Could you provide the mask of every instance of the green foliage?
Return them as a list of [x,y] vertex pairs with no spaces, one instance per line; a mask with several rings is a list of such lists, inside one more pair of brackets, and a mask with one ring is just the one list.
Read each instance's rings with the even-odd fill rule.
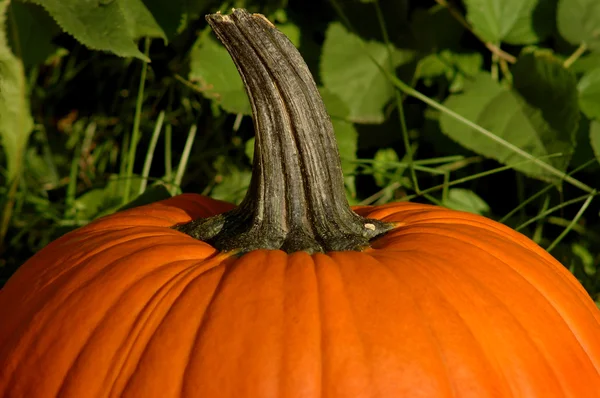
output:
[[457,210],[470,212],[476,214],[485,215],[490,211],[490,207],[484,200],[471,190],[459,188],[454,188],[449,190],[447,199],[443,203],[444,206]]
[[45,8],[64,31],[75,37],[78,41],[92,49],[109,51],[123,57],[132,56],[142,59],[147,59],[138,49],[134,41],[141,37],[154,37],[166,39],[166,35],[142,0],[29,0]]
[[600,303],[600,205],[596,197],[600,179],[600,3],[596,0],[465,0],[461,2],[402,0],[337,1],[317,3],[280,0],[237,0],[233,2],[137,0],[0,0],[0,283],[37,250],[68,231],[100,216],[184,192],[197,192],[239,204],[250,181],[254,141],[248,100],[235,66],[204,20],[205,13],[241,6],[266,15],[296,44],[315,76],[336,132],[349,202],[368,206],[403,199],[428,202],[497,219],[524,233],[549,250],[578,277],[593,297]]
[[389,50],[384,44],[376,42],[364,42],[357,36],[349,32],[339,23],[332,23],[327,30],[321,61],[320,75],[325,87],[347,104],[350,111],[348,118],[352,121],[362,123],[381,123],[385,118],[382,108],[393,98],[394,88],[379,67],[390,72],[399,65],[409,62],[413,59],[412,51],[401,51],[393,47]]
[[[532,155],[541,158],[563,172],[568,166],[574,147],[574,136],[578,127],[579,113],[577,102],[576,80],[570,72],[564,69],[562,65],[546,54],[540,55],[526,52],[513,67],[513,89],[504,87],[486,74],[480,74],[466,85],[463,93],[449,96],[444,105],[469,119],[486,128],[499,137]],[[504,164],[513,166],[518,170],[532,177],[556,181],[556,176],[552,175],[536,164],[526,163],[521,155],[465,126],[450,115],[444,114],[441,119],[441,126],[443,131],[463,146],[483,155],[493,158]],[[560,156],[548,157],[555,154]]]
[[492,43],[531,44],[536,43],[546,38],[553,28],[553,11],[556,6],[556,0],[464,0],[467,11],[467,18],[472,25],[475,32],[483,39]]
[[587,73],[580,79],[578,87],[579,91],[579,104],[582,111],[589,118],[594,119],[600,119],[600,64],[598,68],[594,69]]
[[571,43],[575,45],[585,44],[588,47],[597,51],[600,50],[600,35],[597,33],[600,25],[600,3],[596,0],[558,0],[557,21],[558,28],[562,36]]
[[190,56],[190,68],[189,79],[199,86],[199,90],[206,98],[213,99],[226,111],[232,113],[239,113],[247,115],[251,114],[250,104],[247,97],[241,78],[234,64],[226,50],[212,35],[204,34],[199,37],[192,49]]
[[33,121],[30,114],[28,92],[22,61],[9,48],[5,31],[7,12],[12,12],[7,8],[9,3],[5,1],[0,4],[0,141],[3,147],[6,158],[6,179],[9,184],[13,184],[18,175],[21,171],[22,161],[28,138],[33,128]]

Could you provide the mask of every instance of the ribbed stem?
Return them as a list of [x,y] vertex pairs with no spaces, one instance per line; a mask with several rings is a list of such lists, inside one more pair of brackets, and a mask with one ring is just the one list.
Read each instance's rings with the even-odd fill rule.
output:
[[346,200],[341,166],[332,125],[312,76],[301,56],[292,43],[263,16],[238,9],[230,15],[213,14],[207,16],[207,20],[231,55],[243,80],[252,107],[256,137],[252,180],[245,198],[238,208],[211,218],[195,220],[175,228],[225,251],[235,250],[245,252],[257,249],[280,249],[287,252],[304,251],[311,253],[344,250],[360,250],[368,246],[370,240],[392,228],[392,224],[363,218],[352,211]]

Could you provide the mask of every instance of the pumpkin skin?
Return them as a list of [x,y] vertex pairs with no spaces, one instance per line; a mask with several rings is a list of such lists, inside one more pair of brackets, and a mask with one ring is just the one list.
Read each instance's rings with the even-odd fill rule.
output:
[[395,229],[377,240],[365,252],[287,253],[279,250],[257,250],[237,258],[169,227],[197,218],[211,216],[230,209],[234,206],[198,195],[188,194],[104,217],[53,242],[23,265],[0,292],[0,397],[26,397],[315,397],[462,397],[598,397],[600,393],[600,312],[575,278],[557,261],[525,236],[484,217],[428,205],[401,203],[355,209],[362,216],[399,223]]

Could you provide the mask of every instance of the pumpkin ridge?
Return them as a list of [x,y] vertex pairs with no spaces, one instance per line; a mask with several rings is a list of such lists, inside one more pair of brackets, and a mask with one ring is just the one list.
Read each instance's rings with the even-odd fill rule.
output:
[[[367,344],[367,339],[363,330],[356,325],[360,324],[357,314],[356,304],[348,291],[348,286],[352,284],[353,280],[348,277],[344,271],[348,266],[348,258],[342,259],[335,255],[327,255],[328,259],[335,265],[340,281],[341,289],[343,292],[343,296],[351,319],[350,323],[354,329],[353,331],[360,343],[360,349],[364,363],[369,364],[365,367],[367,379],[370,386],[376,385],[374,381],[373,357],[367,348],[370,344]],[[366,256],[365,259],[371,257],[366,253],[357,253],[356,255],[361,257]],[[356,261],[353,257],[352,261]]]
[[[79,293],[87,287],[85,282],[79,286],[75,288],[65,297],[57,303],[53,303],[55,308],[48,309],[45,304],[34,314],[31,315],[35,317],[41,313],[44,318],[41,325],[37,326],[41,329],[45,329],[48,323],[52,322],[54,319],[53,315],[60,311],[64,304],[70,301],[70,300],[74,294]],[[61,381],[58,390],[60,392],[65,381],[77,358],[81,354],[79,353],[76,357],[72,359],[71,364],[64,368],[65,375],[59,378]],[[15,370],[11,375],[8,382],[9,387],[14,384],[14,375],[17,374],[19,369],[27,364],[23,362],[20,362]],[[119,261],[119,259],[117,259],[107,264],[110,265]],[[64,272],[72,271],[75,268],[73,266]],[[74,266],[81,266],[81,262],[76,262]],[[46,348],[45,355],[47,355],[47,352],[52,348]],[[53,280],[49,287],[57,282]],[[36,340],[32,345],[39,344]],[[39,355],[40,357],[44,357],[44,353]],[[26,338],[29,336],[22,336],[22,338]],[[56,298],[56,293],[52,295]],[[86,282],[90,282],[88,278]],[[65,277],[69,276],[67,273]]]
[[[352,306],[339,265],[333,260],[332,256],[318,254],[313,256],[316,271],[320,313],[320,319],[322,368],[322,397],[339,396],[349,396],[347,390],[361,391],[355,395],[360,398],[368,396],[365,392],[369,390],[365,383],[372,383],[371,367],[364,360],[366,356],[364,338],[360,334],[356,325],[355,316],[352,312]],[[347,373],[351,373],[353,381],[349,384],[348,377],[342,377]],[[331,317],[333,305],[337,308],[335,316]],[[340,349],[339,344],[349,346],[347,350]],[[339,325],[340,317],[343,322],[343,326]],[[342,343],[334,344],[342,338]],[[336,385],[338,379],[343,382]],[[340,392],[343,387],[345,395]],[[350,313],[352,315],[351,319],[347,318]],[[356,360],[359,355],[361,361]],[[347,386],[352,383],[352,387]],[[333,356],[336,360],[332,361]]]
[[[472,327],[460,313],[455,305],[447,299],[445,295],[435,284],[431,283],[427,285],[439,293],[439,295],[436,299],[444,301],[452,311],[463,327],[463,331],[473,338],[471,340],[479,350],[478,352],[480,360],[478,362],[486,363],[490,371],[497,369],[499,366],[491,366],[489,358],[481,341],[477,339]],[[396,260],[395,257],[389,255],[388,251],[384,252],[376,252],[374,255],[377,261],[385,265],[394,276],[395,280],[401,280],[396,269],[387,265],[387,260]],[[511,391],[505,374],[502,372],[494,372],[496,383],[493,383],[493,387],[498,387],[497,383],[501,383],[502,391]],[[439,354],[444,360],[442,361],[446,377],[450,380],[450,376],[447,356],[440,352]],[[414,270],[418,270],[421,275],[428,276],[422,270],[423,267],[414,265],[412,261],[406,261],[408,256],[405,259],[405,264]],[[431,332],[433,338],[440,341],[440,333],[437,333],[437,329],[424,322],[424,323]],[[461,398],[456,392],[457,386],[449,380],[449,388],[452,392],[452,397]],[[401,286],[406,289],[414,299],[417,294],[411,288],[411,284],[405,283]],[[418,306],[422,315],[422,319],[429,321],[430,317],[426,315],[422,305],[415,301],[415,306]],[[415,250],[407,252],[420,261],[421,253]],[[489,373],[486,382],[490,384],[489,377]],[[436,345],[439,351],[441,345]],[[448,272],[442,268],[441,272]],[[423,265],[429,267],[429,263]],[[470,351],[469,356],[474,355]],[[469,368],[470,373],[474,371]],[[483,398],[480,395],[476,398]],[[445,308],[446,313],[449,308]]]
[[[85,260],[92,258],[101,253],[110,250],[116,250],[122,244],[126,244],[134,242],[141,243],[142,240],[149,238],[164,238],[164,229],[153,231],[149,231],[145,229],[142,236],[128,233],[121,236],[122,240],[115,240],[114,234],[115,230],[89,231],[82,235],[82,238],[76,242],[80,244],[87,242],[95,243],[94,247],[90,251],[82,252],[82,255],[77,257],[71,257],[67,259],[61,259],[61,260],[76,264],[81,268],[86,266]],[[70,268],[61,270],[39,288],[44,288],[47,286],[58,282],[61,277],[65,277],[70,272],[75,272],[76,266]],[[106,237],[107,242],[102,245],[98,245],[98,240]],[[67,242],[65,249],[71,249],[73,242]],[[122,230],[117,230],[121,235]]]
[[[211,308],[214,306],[215,300],[220,292],[222,291],[224,282],[227,280],[227,276],[232,272],[235,266],[235,260],[230,260],[229,265],[221,264],[224,269],[215,287],[211,296],[206,305],[194,338],[192,339],[190,347],[188,351],[188,356],[185,362],[186,364],[182,373],[182,381],[180,385],[180,393],[182,397],[189,396],[191,395],[185,393],[186,385],[185,381],[189,376],[191,359],[191,355],[195,352],[199,345],[200,338],[204,331],[210,318]],[[186,286],[189,288],[190,285]]]
[[[504,309],[503,313],[510,318],[513,324],[517,326],[520,333],[520,337],[529,341],[530,346],[534,348],[538,355],[544,367],[555,377],[549,380],[558,380],[557,384],[563,393],[565,393],[559,374],[554,368],[543,350],[539,346],[528,332],[528,328],[523,325],[522,321],[513,314],[503,300],[491,291],[479,280],[471,275],[467,272],[461,272],[461,279],[466,280],[473,286],[477,286],[477,290],[486,293],[480,295],[483,297],[487,296],[491,297],[497,306]],[[497,260],[504,266],[515,273],[517,277],[522,279],[536,291],[535,286],[519,272],[513,269],[504,261],[492,255]],[[560,313],[546,295],[541,294],[542,298],[548,303],[550,307],[560,319]],[[507,367],[497,364],[496,369],[500,370],[504,381],[513,379],[503,372]],[[519,383],[519,387],[516,392],[511,383],[508,383],[509,389],[513,391],[513,396],[518,398],[517,392],[522,391]],[[423,274],[422,268],[415,267],[415,272]],[[431,257],[443,262],[443,258],[433,255]],[[481,344],[476,334],[473,339],[479,344]],[[429,262],[427,266],[436,266],[436,262]],[[568,324],[564,323],[565,329],[571,332]],[[481,250],[483,254],[489,254],[485,250]],[[437,289],[436,285],[432,283],[432,288]],[[573,336],[577,341],[577,336]]]
[[[408,291],[414,308],[418,308],[419,317],[424,328],[428,331],[429,339],[436,348],[435,350],[438,356],[441,365],[440,367],[444,374],[444,383],[450,394],[450,398],[459,398],[456,392],[455,386],[450,377],[448,370],[448,364],[446,356],[441,349],[441,345],[437,334],[428,322],[428,319],[415,296],[415,294],[409,287]],[[395,280],[399,287],[406,288],[407,284],[405,283],[400,283],[400,279],[397,274],[386,262],[375,256],[372,256],[373,260],[381,266]]]
[[[110,388],[109,396],[119,396],[119,392],[114,392],[118,385],[124,386],[128,382],[120,382],[120,378],[125,377],[124,369],[129,368],[126,362],[138,360],[142,357],[144,350],[142,349],[136,358],[132,359],[132,353],[136,344],[140,344],[139,340],[143,334],[148,333],[148,323],[156,323],[152,328],[152,333],[156,330],[168,315],[168,311],[164,313],[163,318],[159,321],[153,320],[153,314],[159,306],[164,305],[165,300],[174,290],[178,284],[185,283],[185,285],[179,288],[179,296],[184,289],[196,278],[211,272],[221,264],[221,261],[213,257],[203,261],[199,261],[191,259],[173,261],[164,265],[164,267],[172,266],[177,263],[182,263],[182,269],[172,276],[158,288],[156,292],[150,297],[144,307],[140,309],[131,325],[127,334],[127,338],[122,341],[115,353],[115,357],[121,357],[125,359],[119,365],[113,364],[106,376],[105,384],[112,380]],[[148,273],[134,284],[141,284],[152,275]],[[145,339],[144,347],[148,345],[151,338]],[[152,274],[162,271],[162,269],[158,268],[152,271]],[[177,296],[171,300],[171,307],[177,300]],[[192,275],[191,279],[185,282],[186,277]],[[130,375],[134,374],[136,372],[131,372]],[[113,374],[116,376],[109,376]]]
[[[156,355],[152,352],[160,339],[157,335],[164,335],[166,325],[174,315],[174,310],[181,306],[181,299],[186,299],[195,281],[203,277],[218,277],[218,280],[212,288],[210,303],[215,296],[217,287],[223,282],[223,276],[226,270],[221,259],[212,258],[208,261],[212,264],[191,264],[188,268],[181,271],[171,279],[171,286],[166,286],[162,296],[155,301],[152,309],[148,310],[144,309],[139,313],[144,316],[143,325],[131,325],[139,329],[134,341],[129,344],[129,352],[136,351],[136,355],[133,359],[129,353],[127,362],[123,362],[123,366],[111,389],[119,397],[129,396],[129,391],[136,389],[147,370],[141,367],[147,357]],[[174,295],[171,300],[171,304],[159,319],[152,315],[170,294]],[[189,364],[189,356],[195,341],[190,338],[186,359],[179,362]],[[206,314],[207,303],[203,309],[198,320],[198,325],[204,321]],[[183,389],[185,377],[182,371],[178,390]],[[138,343],[144,334],[143,344]],[[152,330],[147,326],[152,322]],[[143,314],[144,311],[151,311],[147,314]],[[191,319],[185,319],[189,323]],[[207,269],[198,270],[203,267]]]
[[[535,349],[540,359],[536,362],[541,362],[545,368],[555,376],[553,380],[559,379],[557,372],[550,364],[543,351],[527,332],[527,329],[518,318],[515,317],[510,310],[504,303],[502,299],[497,296],[478,280],[467,273],[461,272],[460,280],[468,279],[469,283],[482,293],[478,294],[481,298],[486,298],[487,302],[491,296],[496,305],[504,309],[503,313],[511,319],[511,323],[518,328],[519,332],[520,338],[525,338],[529,341],[529,345]],[[483,350],[483,356],[490,363],[494,363],[493,368],[510,392],[512,397],[520,397],[519,392],[523,392],[522,387],[523,382],[519,382],[515,387],[514,383],[507,382],[515,378],[505,373],[505,364],[494,361],[496,358],[490,355],[490,350],[487,351]],[[446,258],[430,253],[428,259],[438,261],[429,261],[425,264],[428,268],[435,267],[445,274],[449,272],[443,267],[440,268],[439,263],[446,263]],[[461,316],[460,312],[456,312],[457,317],[462,320],[473,339],[483,349],[484,346],[480,340],[480,336],[474,333],[472,325]],[[423,267],[411,265],[414,272],[427,277],[427,272],[423,272]],[[440,292],[440,296],[445,299],[448,295],[442,293],[435,284],[431,284],[430,287]],[[560,315],[546,297],[542,296],[559,317]],[[449,301],[451,308],[456,308],[456,305]],[[569,325],[565,323],[565,329],[570,330]],[[505,261],[498,260],[502,265],[506,265]],[[557,384],[563,389],[562,383]],[[522,277],[517,271],[517,276]],[[482,251],[484,255],[489,253]],[[389,256],[386,252],[385,256]],[[497,336],[494,340],[498,340]]]
[[[549,295],[537,285],[524,275],[509,262],[502,259],[495,254],[489,251],[489,247],[494,247],[490,244],[487,248],[479,245],[479,241],[461,239],[459,236],[439,235],[448,238],[458,240],[471,247],[480,250],[482,254],[491,256],[501,263],[505,265],[507,269],[511,271],[528,285],[532,287],[531,291],[535,291],[546,301],[556,314],[558,318],[562,320],[566,330],[570,333],[586,355],[584,357],[596,371],[600,377],[600,371],[591,358],[592,356],[581,339],[583,338],[573,330],[574,325],[579,323],[572,320],[567,322],[569,311],[562,309],[556,305],[556,299],[551,299]],[[580,295],[565,292],[564,295],[568,295],[574,297],[579,301],[582,299]],[[554,263],[546,262],[550,270],[557,271]],[[494,295],[489,289],[487,291],[489,295]],[[498,302],[504,305],[502,300],[498,298]],[[512,317],[514,315],[509,311],[506,312]],[[530,254],[539,255],[529,251]],[[430,252],[429,256],[433,256]],[[471,277],[470,279],[477,279]]]
[[[520,241],[511,240],[511,242],[519,248],[526,251],[531,254],[535,254],[538,259],[546,265],[548,270],[565,282],[569,282],[567,271],[562,265],[543,256],[539,250],[533,251],[527,246],[522,245]],[[443,228],[444,232],[426,230],[417,232],[413,230],[408,234],[413,235],[417,233],[425,235],[430,235],[446,237],[451,237],[468,245],[479,248],[485,252],[489,252],[483,247],[477,244],[481,243],[475,240],[470,236],[466,238],[459,236],[464,234],[453,229],[442,227],[438,224],[434,224],[433,228]],[[585,302],[580,294],[587,294],[578,284],[570,284],[570,287],[581,293],[576,295],[578,299],[585,305]],[[593,312],[591,312],[600,327],[600,318]],[[389,239],[400,239],[400,237],[394,237],[391,233]],[[478,227],[466,224],[461,224],[466,227]],[[420,224],[421,228],[425,226],[425,224]],[[484,231],[494,232],[486,229],[485,228]],[[477,233],[472,236],[479,236]],[[493,248],[493,244],[488,246]],[[512,265],[511,268],[515,269]]]

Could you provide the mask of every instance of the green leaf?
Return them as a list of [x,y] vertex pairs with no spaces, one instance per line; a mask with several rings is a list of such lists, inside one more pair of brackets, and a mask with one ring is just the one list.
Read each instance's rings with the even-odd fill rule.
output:
[[358,134],[352,123],[338,119],[333,119],[332,122],[341,159],[342,170],[344,174],[344,180],[347,191],[352,197],[356,197],[355,178],[354,173],[356,169],[356,158]]
[[[164,33],[167,39],[171,39],[175,36],[185,27],[188,14],[188,0],[171,0],[167,1],[163,0],[142,0],[144,5],[147,7]],[[194,3],[209,3],[205,0],[195,0]]]
[[[533,52],[524,52],[519,58],[512,71],[514,89],[531,105],[541,111],[544,119],[550,126],[555,133],[557,140],[574,143],[573,138],[577,128],[580,117],[578,101],[577,82],[573,73],[563,67],[563,63],[554,57],[550,51],[537,51]],[[555,139],[549,134],[548,139]],[[560,146],[555,149],[560,150]]]
[[[321,78],[326,89],[338,96],[346,104],[350,111],[348,119],[357,123],[382,123],[385,118],[383,111],[384,106],[393,98],[394,87],[375,63],[370,59],[368,54],[382,67],[390,72],[390,59],[386,46],[382,43],[371,41],[361,44],[361,39],[348,31],[338,22],[330,24],[327,30],[322,55],[320,69]],[[393,48],[391,63],[396,67],[414,60],[413,51],[404,51]]]
[[582,111],[589,119],[600,119],[600,67],[585,74],[580,80],[578,85],[579,95],[579,104]]
[[595,155],[599,162],[600,162],[600,121],[595,120],[590,122],[590,142]]
[[249,101],[240,76],[235,65],[230,56],[224,47],[214,39],[212,35],[207,34],[200,37],[194,45],[191,52],[190,70],[189,79],[199,84],[203,95],[207,98],[213,100],[217,103],[226,111],[232,113],[250,115],[251,110]]
[[600,51],[600,2],[597,0],[559,0],[557,12],[557,19],[558,29],[561,35],[568,41],[574,45],[586,44],[588,48]]
[[301,33],[299,27],[294,24],[290,23],[283,24],[277,24],[277,29],[281,32],[293,43],[296,48],[300,47],[300,43]]
[[244,168],[240,168],[225,156],[219,156],[213,164],[217,172],[215,179],[217,183],[211,191],[211,197],[215,199],[227,201],[232,203],[239,204],[244,197],[249,186],[252,174],[250,170]]
[[439,53],[431,54],[420,60],[417,68],[416,77],[424,79],[424,83],[430,87],[433,83],[432,79],[443,76],[451,83],[450,91],[454,92],[462,90],[464,83],[464,79],[475,76],[481,69],[483,65],[483,56],[479,53],[456,53],[449,50],[444,50]]
[[553,21],[553,13],[555,8],[556,0],[464,0],[467,11],[467,18],[477,35],[486,41],[496,44],[503,42],[514,44],[532,44],[541,41],[551,33],[554,26]]
[[[481,74],[467,84],[462,94],[452,95],[445,101],[445,105],[468,119],[489,130],[498,136],[536,157],[560,154],[543,160],[559,170],[566,170],[574,148],[574,141],[579,119],[575,78],[570,72],[564,69],[560,63],[544,54],[524,54],[514,68],[514,90],[509,90],[494,82],[488,74]],[[440,119],[442,131],[463,146],[477,153],[497,160],[505,165],[514,165],[516,169],[532,177],[558,182],[557,178],[535,164],[528,162],[520,155],[471,129],[444,113]]]
[[448,198],[443,203],[443,205],[451,209],[473,213],[483,215],[489,213],[490,209],[489,205],[484,200],[471,190],[459,188],[453,188],[448,191]]
[[135,41],[142,37],[150,37],[166,39],[165,34],[142,0],[31,0],[31,2],[38,4],[45,8],[63,30],[71,35],[80,42],[91,49],[107,51],[123,57],[135,57],[149,61],[139,50]]
[[383,149],[379,149],[374,156],[373,171],[373,175],[376,185],[381,188],[386,187],[393,179],[393,175],[399,174],[395,172],[390,172],[390,169],[398,170],[397,168],[390,165],[390,163],[400,162],[398,156],[395,150],[391,148],[387,148]]
[[6,20],[9,2],[3,1],[0,5],[0,144],[2,145],[7,162],[7,178],[10,182],[19,175],[22,165],[27,141],[33,129],[33,122],[30,112],[27,84],[25,78],[23,64],[12,52],[8,45],[5,34],[6,28]]
[[319,90],[327,111],[331,118],[341,159],[343,173],[346,188],[351,197],[355,197],[356,193],[354,173],[356,169],[358,134],[354,126],[348,119],[350,111],[344,102],[336,95],[322,86]]
[[[84,193],[75,199],[73,206],[73,217],[77,219],[90,220],[115,212],[120,208],[126,185],[126,180],[116,175],[111,175],[105,186],[100,188],[95,188]],[[130,189],[130,196],[135,198],[131,203],[135,203],[138,199],[136,197],[141,183],[141,179],[134,175]],[[130,204],[126,204],[123,208],[127,208]]]
[[119,211],[140,206],[150,204],[162,200],[170,198],[172,196],[168,189],[162,184],[157,184],[149,187],[140,195],[136,198],[131,201],[118,209]]
[[56,52],[57,48],[52,42],[53,38],[60,32],[60,29],[44,9],[36,5],[13,1],[11,4],[11,17],[8,22],[8,27],[7,31],[10,46],[13,50],[21,59],[26,69],[37,64],[44,62],[48,57]]
[[245,154],[251,163],[253,162],[254,152],[255,141],[255,137],[251,137],[248,141],[246,141],[244,150]]
[[582,114],[579,123],[578,129],[576,135],[576,139],[577,145],[570,164],[569,167],[573,169],[586,165],[585,170],[588,173],[596,171],[600,171],[600,165],[596,164],[590,165],[587,164],[590,160],[596,158],[590,140],[590,129],[592,121]]

